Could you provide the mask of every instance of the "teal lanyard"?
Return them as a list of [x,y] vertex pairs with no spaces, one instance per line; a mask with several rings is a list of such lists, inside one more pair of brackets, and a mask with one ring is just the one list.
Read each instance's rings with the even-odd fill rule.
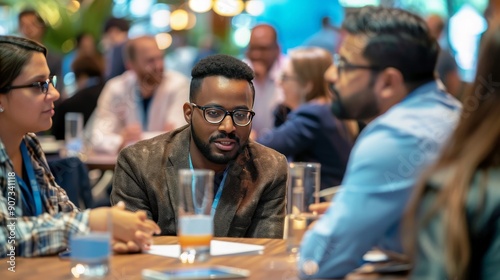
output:
[[[38,216],[42,214],[42,205],[40,191],[35,175],[34,170],[26,145],[23,140],[21,144],[21,150],[23,161],[27,174],[31,188],[27,185],[21,177],[17,176],[18,181],[20,186],[24,189],[23,193],[30,197],[22,197],[24,204],[25,202],[26,209],[32,209],[32,205],[33,201],[35,205],[35,211],[33,214],[33,210],[30,210],[32,215]],[[30,203],[27,203],[29,199]]]
[[153,97],[150,98],[147,108],[144,107],[144,101],[138,87],[137,86],[135,90],[136,92],[136,104],[138,112],[138,116],[142,127],[142,131],[148,131],[148,127],[149,109],[151,106],[152,101]]
[[[213,216],[214,215],[221,196],[225,182],[227,175],[227,167],[224,172],[223,177],[219,185],[218,191],[217,192],[214,198],[212,205],[211,215]],[[190,154],[188,156],[190,168],[192,171],[194,168],[192,164],[192,162]],[[195,192],[194,187],[195,187],[193,183],[192,187],[192,191],[193,195],[193,197]],[[193,199],[194,201],[194,196]]]

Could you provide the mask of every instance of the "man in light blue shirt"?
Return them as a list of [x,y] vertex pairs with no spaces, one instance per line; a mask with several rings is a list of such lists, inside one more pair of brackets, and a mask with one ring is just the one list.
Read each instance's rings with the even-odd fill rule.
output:
[[439,49],[437,43],[429,34],[425,22],[417,16],[403,10],[367,6],[347,16],[343,24],[346,35],[335,58],[335,63],[326,74],[336,98],[332,105],[335,115],[340,118],[361,120],[369,123],[360,135],[351,153],[341,190],[323,217],[305,234],[300,251],[299,269],[303,278],[327,278],[342,277],[361,265],[363,255],[375,246],[398,252],[402,252],[399,235],[400,221],[411,192],[420,174],[436,157],[457,123],[461,109],[460,103],[444,90],[441,84],[435,80],[434,69]]

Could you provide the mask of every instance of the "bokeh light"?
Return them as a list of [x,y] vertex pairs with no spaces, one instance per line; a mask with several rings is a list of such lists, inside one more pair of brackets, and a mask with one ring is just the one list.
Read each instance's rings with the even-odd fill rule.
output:
[[236,29],[234,33],[233,34],[233,42],[239,47],[246,47],[248,44],[250,39],[250,35],[251,33],[250,29],[243,27]]
[[244,7],[244,3],[240,0],[215,0],[213,8],[216,13],[222,16],[234,16],[239,14],[243,11]]
[[159,34],[155,35],[155,39],[158,46],[161,50],[167,49],[172,43],[172,36],[168,33],[157,33]]
[[181,30],[186,29],[187,25],[188,27],[189,17],[187,11],[182,9],[179,9],[172,12],[170,18],[170,25],[173,30]]
[[251,0],[246,2],[245,9],[247,13],[253,16],[257,16],[262,14],[265,8],[265,5],[263,1],[259,0]]
[[211,0],[189,0],[188,4],[190,9],[195,12],[199,13],[203,13],[209,11],[212,7],[213,1]]

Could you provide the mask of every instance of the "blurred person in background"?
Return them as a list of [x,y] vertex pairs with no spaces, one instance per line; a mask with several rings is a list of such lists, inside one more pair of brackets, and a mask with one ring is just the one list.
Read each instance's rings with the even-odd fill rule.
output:
[[464,104],[477,104],[473,106],[465,106],[458,126],[436,164],[423,176],[414,193],[406,217],[406,225],[404,235],[407,242],[409,255],[414,262],[412,278],[419,279],[500,279],[500,271],[497,267],[500,263],[500,126],[498,121],[500,117],[500,70],[497,64],[500,59],[500,26],[497,22],[485,33],[481,45],[475,81],[473,85],[464,97]]
[[266,132],[274,127],[274,116],[273,111],[277,105],[283,101],[283,94],[280,88],[276,84],[281,74],[286,58],[281,52],[278,42],[277,33],[275,28],[267,24],[259,24],[252,29],[249,44],[246,53],[246,61],[255,72],[254,86],[256,94],[254,108],[256,114],[253,121],[252,130],[256,137]]
[[104,32],[102,41],[105,55],[105,79],[108,80],[124,73],[127,69],[125,63],[124,50],[126,43],[128,40],[128,32],[130,28],[130,23],[126,19],[111,17],[105,23],[104,28]]
[[[459,75],[458,68],[456,61],[453,55],[451,54],[449,49],[441,45],[441,49],[439,53],[438,58],[436,65],[436,70],[439,77],[445,86],[448,92],[457,97],[461,96],[462,87],[462,83]],[[425,19],[429,28],[429,31],[434,38],[439,42],[442,35],[445,27],[445,23],[442,17],[436,14],[432,14]]]
[[[96,40],[92,34],[84,32],[77,35],[76,40],[76,45],[74,49],[69,53],[65,55],[63,59],[62,70],[62,79],[66,79],[66,75],[72,71],[72,64],[76,57],[82,56],[93,57],[93,61],[97,62],[100,65],[104,66],[104,59],[102,55],[97,48]],[[103,60],[101,61],[96,61],[95,59]]]
[[[274,149],[286,156],[289,161],[316,162],[321,163],[321,189],[339,185],[342,180],[352,146],[353,140],[346,126],[334,116],[331,110],[332,95],[328,89],[328,85],[324,77],[324,73],[332,64],[332,55],[325,49],[314,47],[295,49],[289,52],[289,61],[285,64],[279,83],[285,96],[284,105],[292,110],[283,125],[259,136],[257,142]],[[307,192],[312,194],[313,189]]]
[[130,70],[108,81],[103,89],[91,121],[86,127],[91,139],[91,149],[97,152],[116,154],[121,148],[144,138],[145,132],[158,133],[172,130],[186,124],[182,112],[182,106],[189,98],[189,79],[180,73],[165,69],[163,51],[159,49],[155,38],[151,36],[143,36],[129,40],[125,46],[126,62],[127,66]]
[[[340,278],[363,264],[363,255],[374,247],[401,253],[400,223],[407,201],[422,170],[432,164],[456,125],[461,111],[461,103],[444,90],[434,73],[439,47],[435,39],[431,36],[423,19],[407,11],[382,7],[366,6],[347,14],[342,26],[345,36],[338,53],[334,59],[334,65],[327,70],[326,77],[334,94],[332,109],[337,118],[363,120],[367,125],[359,135],[351,152],[341,187],[326,212],[304,236],[300,249],[299,270],[304,278]],[[317,205],[313,205],[311,210],[320,210]]]
[[[152,235],[159,232],[158,226],[148,218],[144,212],[133,213],[123,210],[126,206],[122,203],[112,208],[99,208],[81,211],[69,200],[65,191],[55,183],[53,175],[50,171],[44,154],[34,132],[48,130],[52,123],[51,118],[54,113],[54,101],[60,97],[54,86],[55,80],[48,67],[46,57],[47,49],[37,42],[23,38],[11,36],[0,36],[0,253],[0,259],[14,252],[15,256],[28,257],[51,255],[67,250],[70,238],[74,235],[87,233],[91,231],[104,231],[108,226],[108,218],[111,214],[114,242],[113,249],[119,252],[141,251],[148,248],[152,241]],[[7,240],[12,240],[11,220],[15,220],[15,245]]]
[[310,46],[308,47],[314,46],[322,48],[328,51],[333,54],[337,52],[340,42],[341,38],[341,34],[339,29],[335,26],[331,25],[329,17],[324,16],[321,21],[321,29],[306,40],[303,44],[303,46]]
[[[45,22],[41,17],[35,10],[29,9],[25,9],[19,13],[18,18],[18,30],[20,34],[24,37],[42,44],[46,30],[46,26]],[[62,56],[58,55],[57,53],[52,51],[47,51],[47,61],[50,71],[51,75],[55,75],[61,79],[62,77]],[[64,100],[66,96],[63,91],[64,86],[63,83],[58,83],[57,88],[59,92],[63,93],[63,95],[60,101]]]
[[83,113],[84,120],[84,126],[90,118],[96,107],[98,99],[104,86],[104,64],[101,56],[99,56],[88,54],[79,54],[72,63],[72,72],[74,73],[76,81],[76,91],[74,95],[58,104],[55,108],[55,113],[53,117],[53,124],[51,132],[58,140],[63,140],[65,136],[65,115],[69,112],[78,112]]

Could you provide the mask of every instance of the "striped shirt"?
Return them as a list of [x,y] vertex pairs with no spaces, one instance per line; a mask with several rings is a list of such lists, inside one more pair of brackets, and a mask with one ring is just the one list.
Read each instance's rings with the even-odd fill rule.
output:
[[47,163],[39,142],[34,134],[30,133],[23,138],[29,153],[39,188],[42,201],[43,213],[38,216],[27,216],[23,215],[21,188],[17,181],[12,162],[8,156],[3,143],[0,139],[0,258],[15,256],[29,257],[55,254],[66,249],[68,245],[70,236],[77,233],[87,233],[89,229],[88,220],[90,210],[81,211],[69,200],[65,191],[57,185]]

